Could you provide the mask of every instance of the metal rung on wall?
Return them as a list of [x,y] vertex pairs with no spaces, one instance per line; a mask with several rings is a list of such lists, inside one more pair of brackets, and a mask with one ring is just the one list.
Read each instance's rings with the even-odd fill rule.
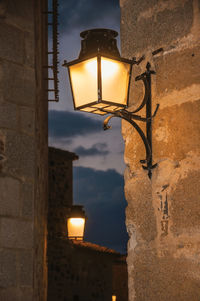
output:
[[[52,0],[52,8],[48,11],[43,13],[47,14],[51,16],[51,21],[47,20],[47,26],[51,28],[50,29],[52,34],[52,49],[48,49],[47,53],[50,58],[51,63],[47,66],[44,66],[44,68],[48,68],[49,70],[48,78],[45,78],[45,80],[51,81],[50,88],[48,88],[49,96],[50,98],[50,94],[54,93],[54,95],[53,99],[48,99],[48,101],[53,101],[58,102],[59,100],[59,89],[58,82],[59,84],[58,77],[58,72],[59,74],[58,67],[59,62],[58,59],[58,53],[59,55],[58,48],[59,43],[58,40],[58,34],[59,36],[58,29],[58,0]],[[50,74],[50,71],[52,71],[52,74]]]

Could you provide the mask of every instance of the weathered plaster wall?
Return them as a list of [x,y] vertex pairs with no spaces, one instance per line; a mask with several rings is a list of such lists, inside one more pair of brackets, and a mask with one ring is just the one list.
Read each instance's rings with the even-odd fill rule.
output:
[[[153,154],[154,162],[159,164],[154,170],[151,182],[138,162],[145,156],[143,145],[138,136],[130,126],[123,121],[122,130],[125,142],[125,161],[127,165],[125,176],[125,192],[128,205],[126,216],[126,222],[130,237],[128,249],[129,301],[180,300],[200,300],[200,294],[200,201],[200,67],[200,2],[196,0],[151,0],[121,0],[121,31],[122,55],[129,58],[146,54],[146,60],[134,69],[134,76],[144,72],[145,65],[148,59],[156,73],[152,80],[153,90],[153,109],[158,102],[161,106],[153,123]],[[131,109],[138,105],[143,92],[141,83],[133,82],[131,94]],[[162,47],[164,51],[152,57],[152,51]]]
[[46,235],[46,216],[48,167],[47,126],[47,104],[46,85],[44,79],[46,71],[43,67],[46,63],[46,47],[44,19],[42,12],[46,10],[46,1],[18,0],[2,0],[0,4],[0,132],[0,300],[7,301],[14,301],[45,300],[46,294]]

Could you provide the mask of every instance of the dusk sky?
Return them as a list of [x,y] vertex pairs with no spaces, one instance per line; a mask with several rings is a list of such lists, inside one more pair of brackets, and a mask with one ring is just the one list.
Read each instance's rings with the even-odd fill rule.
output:
[[59,79],[60,99],[59,103],[50,103],[49,108],[49,144],[55,147],[74,152],[79,156],[79,160],[74,162],[74,203],[84,205],[88,218],[86,228],[85,240],[109,247],[124,253],[126,250],[127,238],[128,238],[125,227],[125,212],[126,202],[124,198],[124,184],[123,175],[125,167],[123,157],[124,147],[121,135],[121,121],[116,119],[112,121],[112,129],[108,131],[104,132],[102,127],[104,118],[97,115],[74,111],[68,79],[67,69],[61,66],[64,60],[70,61],[78,57],[80,49],[80,32],[87,29],[98,28],[109,28],[120,32],[120,12],[118,0],[67,0],[69,1],[60,0],[59,13],[59,34],[59,62]]

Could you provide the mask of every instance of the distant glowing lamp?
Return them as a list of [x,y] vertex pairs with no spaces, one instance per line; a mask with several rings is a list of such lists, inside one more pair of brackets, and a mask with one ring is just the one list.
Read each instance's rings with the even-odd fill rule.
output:
[[83,209],[83,206],[79,205],[75,205],[71,207],[70,213],[67,220],[68,238],[70,239],[79,240],[83,241],[85,226],[85,222],[86,218],[85,213]]
[[103,115],[117,111],[128,106],[128,98],[132,66],[132,61],[127,59],[121,58],[117,46],[115,37],[119,34],[115,31],[106,29],[91,29],[83,32],[79,35],[83,38],[81,51],[78,59],[63,65],[68,67],[70,81],[74,105],[74,109],[102,115]]

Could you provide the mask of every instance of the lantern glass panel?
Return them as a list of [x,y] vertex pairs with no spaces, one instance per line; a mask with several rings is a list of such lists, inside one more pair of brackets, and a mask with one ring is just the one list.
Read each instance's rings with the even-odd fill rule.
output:
[[90,59],[89,59],[73,65],[69,66],[69,70],[71,79],[71,82],[74,99],[74,104],[75,108],[86,105],[90,103],[98,100],[97,76],[97,57],[94,58]]
[[68,238],[71,239],[83,240],[85,224],[85,218],[68,218],[67,222],[68,232]]
[[104,57],[102,57],[101,62],[101,71],[102,93],[102,100],[119,104],[126,106],[127,104],[127,97],[129,81],[129,76],[131,65],[128,63],[123,62]]

